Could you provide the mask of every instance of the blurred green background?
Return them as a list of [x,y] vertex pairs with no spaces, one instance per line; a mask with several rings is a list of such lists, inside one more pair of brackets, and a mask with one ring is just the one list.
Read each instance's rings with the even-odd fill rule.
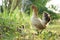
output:
[[[0,40],[60,40],[60,14],[58,13],[53,12],[52,10],[48,10],[48,8],[46,6],[47,2],[51,1],[49,0],[2,0],[2,5],[0,7]],[[42,18],[42,14],[44,10],[45,11],[48,12],[51,16],[51,20],[49,24],[45,30],[44,28],[44,30],[41,34],[37,35],[35,35],[33,34],[37,32],[33,29],[33,28],[31,24],[30,18],[32,14],[32,10],[31,6],[32,4],[36,5],[38,9],[39,17]],[[54,5],[51,5],[52,9],[56,10]]]

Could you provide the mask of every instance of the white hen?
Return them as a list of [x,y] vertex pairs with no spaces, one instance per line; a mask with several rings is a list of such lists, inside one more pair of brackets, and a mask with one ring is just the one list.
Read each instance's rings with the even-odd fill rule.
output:
[[44,12],[43,15],[43,19],[40,19],[38,16],[38,10],[36,6],[32,5],[32,9],[33,11],[32,15],[31,20],[32,25],[38,29],[38,30],[45,29],[47,24],[50,20],[50,15],[48,13]]

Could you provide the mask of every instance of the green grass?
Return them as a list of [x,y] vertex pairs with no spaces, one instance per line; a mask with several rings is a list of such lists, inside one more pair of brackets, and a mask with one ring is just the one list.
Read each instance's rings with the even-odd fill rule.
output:
[[[44,29],[42,33],[38,35],[35,35],[36,31],[35,32],[34,27],[32,27],[30,19],[31,15],[30,13],[30,15],[23,13],[22,13],[18,10],[18,6],[14,11],[13,13],[8,13],[6,9],[3,13],[0,13],[0,33],[2,36],[1,35],[1,40],[59,40],[60,38],[59,37],[60,33],[59,29],[60,31],[60,23],[59,25],[60,22],[56,20],[52,21],[52,23],[48,25],[49,26],[45,29]],[[24,29],[21,28],[24,26]]]

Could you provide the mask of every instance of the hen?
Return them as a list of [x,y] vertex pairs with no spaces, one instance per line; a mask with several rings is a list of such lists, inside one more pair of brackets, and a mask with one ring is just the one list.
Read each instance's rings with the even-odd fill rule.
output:
[[41,20],[38,16],[38,10],[36,6],[32,5],[32,11],[33,9],[31,20],[32,25],[38,30],[42,30],[45,29],[47,24],[50,20],[50,16],[47,12],[43,12],[43,18]]

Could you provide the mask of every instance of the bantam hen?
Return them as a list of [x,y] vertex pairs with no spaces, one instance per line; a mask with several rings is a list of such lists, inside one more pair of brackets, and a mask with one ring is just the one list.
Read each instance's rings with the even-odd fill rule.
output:
[[38,16],[38,10],[36,6],[34,5],[32,5],[32,11],[33,9],[32,13],[31,22],[34,27],[38,30],[42,30],[46,28],[46,26],[50,20],[50,16],[47,12],[43,12],[43,18],[41,20]]

